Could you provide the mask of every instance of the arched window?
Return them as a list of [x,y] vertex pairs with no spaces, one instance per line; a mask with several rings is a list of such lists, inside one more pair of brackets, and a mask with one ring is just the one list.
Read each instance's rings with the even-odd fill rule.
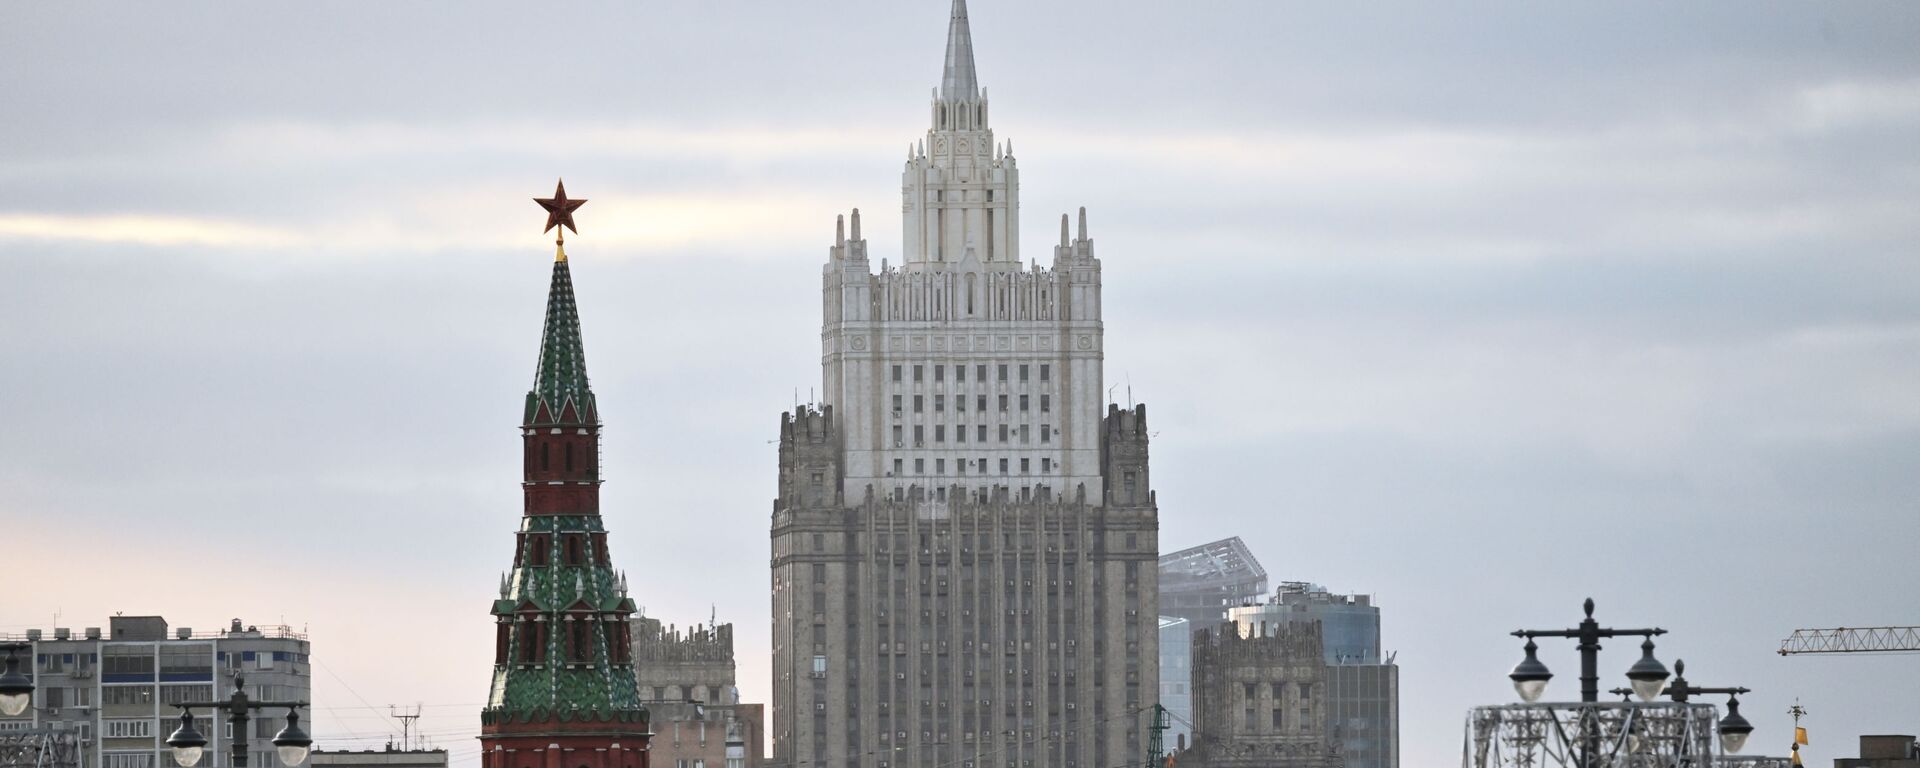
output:
[[549,541],[546,535],[542,534],[531,537],[530,561],[533,566],[547,566],[549,559]]
[[550,444],[541,443],[541,452],[540,467],[542,471],[546,471],[550,469]]
[[574,447],[572,443],[567,443],[564,447],[564,466],[566,471],[571,472],[574,470]]
[[976,274],[968,273],[965,278],[966,286],[966,311],[969,316],[973,315],[975,311],[974,305],[975,301],[976,283]]
[[576,534],[569,534],[564,536],[565,564],[570,565],[581,565],[584,559],[580,536]]

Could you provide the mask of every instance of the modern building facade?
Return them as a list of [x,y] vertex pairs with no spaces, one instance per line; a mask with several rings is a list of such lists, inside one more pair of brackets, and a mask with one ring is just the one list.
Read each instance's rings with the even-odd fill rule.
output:
[[1268,589],[1267,573],[1242,540],[1237,536],[1161,555],[1158,560],[1160,615],[1187,619],[1193,629],[1212,628],[1227,619],[1227,610],[1233,607],[1264,602]]
[[1160,620],[1159,647],[1160,703],[1171,715],[1167,729],[1163,734],[1163,747],[1170,752],[1183,747],[1192,734],[1188,725],[1193,720],[1192,680],[1192,627],[1186,619],[1162,616]]
[[1392,656],[1382,656],[1380,611],[1369,596],[1333,594],[1323,587],[1303,582],[1282,582],[1270,599],[1262,604],[1231,608],[1229,613],[1240,634],[1249,634],[1261,626],[1303,628],[1318,627],[1325,661],[1326,727],[1340,745],[1347,768],[1397,768],[1399,755],[1398,726],[1398,668]]
[[[75,765],[79,768],[173,768],[173,760],[164,741],[178,724],[180,702],[211,701],[231,694],[235,676],[243,674],[248,695],[260,700],[311,701],[310,646],[307,637],[284,626],[258,627],[234,619],[226,629],[210,632],[170,626],[162,616],[111,616],[105,634],[99,628],[34,630],[0,639],[31,645],[30,673],[36,686],[31,709],[16,719],[0,716],[0,732],[32,730],[71,731],[77,743]],[[261,710],[250,723],[250,765],[279,765],[271,738],[285,726],[285,711]],[[211,768],[231,765],[231,725],[204,729],[209,742],[202,764]]]
[[637,611],[622,576],[613,570],[606,531],[599,513],[598,405],[588,382],[571,274],[563,249],[554,262],[536,379],[523,408],[523,509],[510,572],[503,575],[491,611],[496,623],[491,691],[481,714],[482,765],[486,768],[647,768],[649,721],[639,696],[632,662],[629,617]]
[[634,667],[641,698],[650,711],[653,735],[649,759],[656,768],[759,768],[764,756],[764,705],[742,703],[737,686],[732,624],[696,625],[683,632],[656,619],[637,616],[631,620]]
[[773,508],[773,763],[808,767],[1101,768],[1141,759],[1158,682],[1156,591],[1157,509],[1149,477],[1146,409],[1105,406],[1100,264],[1082,211],[1077,226],[1065,215],[1049,266],[1029,265],[1020,252],[1019,171],[1012,148],[995,140],[985,91],[978,85],[966,8],[956,0],[950,16],[943,76],[929,106],[930,128],[908,153],[902,176],[904,240],[899,264],[872,264],[857,210],[835,236],[823,273],[823,402],[782,416],[778,495]]
[[1338,742],[1325,726],[1327,716],[1326,671],[1318,627],[1311,624],[1256,625],[1244,635],[1231,623],[1197,631],[1193,636],[1194,734],[1190,748],[1179,756],[1179,766],[1214,768],[1342,768]]
[[1913,735],[1863,735],[1859,737],[1859,756],[1854,758],[1835,758],[1834,763],[1835,768],[1920,768],[1920,744]]

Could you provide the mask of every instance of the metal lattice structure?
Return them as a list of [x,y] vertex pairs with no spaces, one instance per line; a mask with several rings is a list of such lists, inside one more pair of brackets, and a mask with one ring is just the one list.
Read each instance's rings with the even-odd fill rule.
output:
[[1623,703],[1548,703],[1481,706],[1469,711],[1461,768],[1712,768],[1715,761],[1717,709],[1709,704],[1667,702]]
[[1899,627],[1837,628],[1829,629],[1798,629],[1782,642],[1779,652],[1782,656],[1792,654],[1880,652],[1885,653],[1908,652],[1920,652],[1920,627],[1905,626]]
[[1788,757],[1756,756],[1723,756],[1717,759],[1718,768],[1793,768],[1792,759]]
[[0,731],[0,768],[79,768],[79,747],[75,731],[64,728],[37,728],[24,730]]

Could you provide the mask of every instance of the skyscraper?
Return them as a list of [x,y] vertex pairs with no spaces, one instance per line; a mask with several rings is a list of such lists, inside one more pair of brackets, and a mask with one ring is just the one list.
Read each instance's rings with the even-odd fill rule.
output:
[[823,273],[823,403],[783,415],[773,521],[774,762],[786,765],[879,768],[906,766],[1103,768],[1144,758],[1146,715],[1157,691],[1157,508],[1149,479],[1146,410],[1104,405],[1100,271],[1083,208],[1076,225],[1064,214],[1050,266],[1026,265],[1020,255],[1018,163],[989,127],[989,103],[977,80],[965,2],[956,0],[951,13],[942,77],[931,101],[928,132],[911,146],[902,175],[904,241],[899,265],[872,265],[857,210],[836,232]]
[[[598,404],[589,385],[569,265],[563,248],[555,254],[536,380],[523,409],[523,509],[510,574],[503,576],[491,610],[496,622],[495,657],[489,699],[481,712],[484,768],[646,768],[649,725],[632,666],[629,619],[636,609],[623,580],[613,569],[599,506]],[[570,211],[584,200],[567,201],[563,188],[556,195],[561,223],[570,224]]]

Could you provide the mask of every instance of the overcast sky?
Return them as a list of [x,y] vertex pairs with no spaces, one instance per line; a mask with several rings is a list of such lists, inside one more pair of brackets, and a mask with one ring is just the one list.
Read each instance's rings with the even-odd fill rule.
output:
[[[1275,577],[1375,595],[1402,668],[1403,762],[1409,768],[1456,766],[1468,707],[1512,700],[1513,629],[1570,626],[1590,594],[1604,623],[1669,627],[1658,655],[1685,659],[1697,684],[1751,686],[1752,753],[1785,754],[1794,699],[1811,709],[1809,766],[1855,754],[1855,734],[1920,731],[1916,657],[1778,657],[1792,628],[1920,623],[1920,44],[1920,6],[1909,2],[1564,4],[973,2],[973,37],[997,132],[1021,157],[1027,257],[1046,260],[1057,214],[1085,204],[1106,274],[1107,384],[1151,407],[1163,550],[1240,534]],[[744,695],[768,697],[768,538],[779,413],[818,385],[819,277],[837,214],[861,206],[876,258],[899,256],[899,169],[941,73],[947,3],[425,3],[336,5],[0,5],[0,397],[13,411],[0,442],[1,629],[101,625],[117,610],[209,630],[233,617],[309,628],[314,638],[315,736],[326,747],[377,746],[394,729],[385,705],[425,703],[421,728],[471,766],[490,664],[489,608],[519,514],[517,418],[533,373],[552,245],[535,204],[561,175],[584,206],[572,254],[590,367],[606,423],[604,508],[616,558],[649,613],[669,622],[736,621]],[[1545,645],[1557,699],[1575,696],[1577,665],[1570,643]],[[1636,657],[1624,641],[1601,656],[1612,683]]]

